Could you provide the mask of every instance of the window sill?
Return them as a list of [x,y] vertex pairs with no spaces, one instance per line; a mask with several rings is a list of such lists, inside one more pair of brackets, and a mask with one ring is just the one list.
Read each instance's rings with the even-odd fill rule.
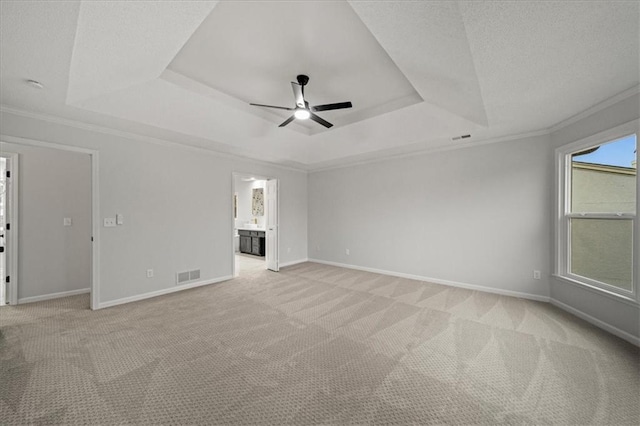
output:
[[575,280],[561,275],[555,274],[551,275],[560,282],[567,283],[571,284],[580,288],[602,296],[604,296],[614,300],[620,302],[636,307],[640,307],[640,303],[632,297],[626,296],[619,294]]

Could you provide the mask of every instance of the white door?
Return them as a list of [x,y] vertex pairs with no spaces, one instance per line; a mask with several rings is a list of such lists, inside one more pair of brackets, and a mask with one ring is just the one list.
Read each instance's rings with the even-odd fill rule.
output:
[[3,152],[0,156],[0,171],[1,175],[0,182],[0,303],[16,305],[18,301],[17,296],[17,234],[18,202],[17,198],[18,192],[18,154]]
[[3,157],[0,157],[0,280],[0,307],[6,303],[7,287],[5,282],[5,278],[8,274],[6,267],[5,240],[5,225],[7,217],[6,214],[6,199],[8,182],[6,181],[7,159]]
[[279,257],[278,252],[278,179],[273,179],[266,182],[265,210],[266,218],[266,268],[273,271],[279,271],[279,266],[278,261]]

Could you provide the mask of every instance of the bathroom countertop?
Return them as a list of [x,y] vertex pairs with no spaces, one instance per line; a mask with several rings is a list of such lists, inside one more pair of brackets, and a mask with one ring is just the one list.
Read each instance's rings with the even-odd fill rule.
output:
[[267,230],[264,228],[253,228],[239,227],[235,229],[237,230],[250,231],[260,231],[264,232]]

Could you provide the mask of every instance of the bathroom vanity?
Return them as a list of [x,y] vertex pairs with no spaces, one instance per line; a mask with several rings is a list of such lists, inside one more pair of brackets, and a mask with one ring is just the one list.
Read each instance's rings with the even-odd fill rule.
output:
[[265,256],[265,230],[245,229],[238,229],[239,240],[239,252],[249,254],[260,256]]

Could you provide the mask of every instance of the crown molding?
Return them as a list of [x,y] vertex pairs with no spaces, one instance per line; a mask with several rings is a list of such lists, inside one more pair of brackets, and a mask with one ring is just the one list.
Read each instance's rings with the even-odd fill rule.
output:
[[[355,159],[347,163],[343,163],[332,165],[314,167],[310,164],[309,173],[315,173],[330,170],[376,163],[385,161],[433,154],[434,153],[458,150],[459,149],[470,148],[508,141],[514,141],[522,139],[549,135],[549,131],[546,129],[518,134],[482,139],[472,142],[463,143],[452,145],[446,145],[429,148],[425,148],[397,154],[392,154],[377,158],[373,158],[361,160]],[[447,143],[450,140],[446,139]]]
[[422,149],[410,152],[363,160],[355,160],[344,163],[331,165],[314,167],[314,165],[309,165],[309,173],[314,173],[329,170],[374,163],[387,160],[404,158],[406,157],[424,155],[440,152],[468,148],[513,140],[517,140],[525,138],[549,135],[607,108],[630,97],[640,93],[640,85],[636,85],[581,112],[571,117],[545,129],[519,134],[488,138],[466,143]]
[[535,131],[476,140],[472,142],[413,150],[413,151],[395,154],[384,155],[380,157],[362,159],[363,156],[377,154],[371,153],[355,156],[351,159],[332,160],[314,165],[309,163],[304,169],[256,159],[236,154],[230,154],[203,147],[198,147],[134,133],[59,117],[47,114],[31,112],[0,104],[0,111],[29,118],[37,119],[89,131],[99,132],[104,134],[136,140],[144,142],[179,148],[229,159],[243,161],[306,174],[368,164],[414,156],[426,155],[441,152],[474,147],[503,142],[548,135],[573,124],[630,97],[640,93],[640,85],[636,85],[569,118],[547,128]]
[[102,126],[59,117],[47,114],[31,112],[0,104],[0,112],[31,118],[71,127],[139,141],[188,150],[194,152],[204,153],[220,157],[274,167],[280,169],[308,174],[323,171],[374,163],[413,156],[426,155],[439,152],[461,149],[501,142],[545,135],[550,134],[547,129],[527,133],[482,139],[472,142],[414,150],[410,152],[388,155],[380,157],[361,160],[355,159],[351,161],[340,161],[340,163],[314,168],[313,164],[309,165],[307,169],[297,168],[237,155],[224,153],[211,149],[183,144],[167,140],[114,129]]
[[115,129],[99,125],[92,124],[42,113],[37,113],[23,110],[5,105],[0,105],[0,112],[43,121],[75,128],[104,134],[168,147],[178,148],[195,152],[202,153],[232,160],[248,162],[294,172],[309,173],[305,169],[287,166],[267,161],[253,159],[253,158],[235,154],[224,153],[216,150],[179,143],[168,140]]
[[613,105],[630,97],[640,93],[640,84],[626,90],[591,107],[552,126],[547,129],[548,133],[553,133],[577,122],[588,117]]

